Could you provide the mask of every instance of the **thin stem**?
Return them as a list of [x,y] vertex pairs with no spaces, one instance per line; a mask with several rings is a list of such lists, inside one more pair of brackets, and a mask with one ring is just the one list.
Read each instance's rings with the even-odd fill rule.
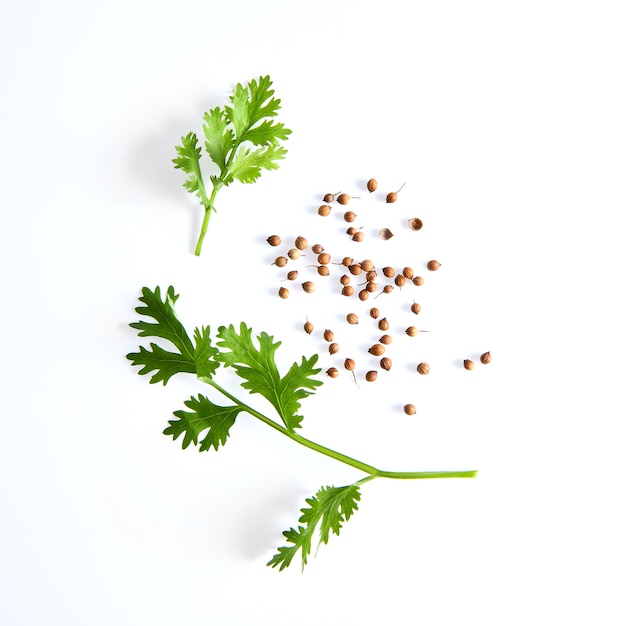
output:
[[379,477],[398,479],[454,478],[474,478],[478,470],[458,471],[405,472],[380,470],[370,465],[310,440],[286,428],[244,403],[220,386],[212,378],[201,378],[202,382],[209,384],[244,410],[255,417],[301,445],[339,461],[362,471],[370,475],[355,484],[361,484],[372,479]]

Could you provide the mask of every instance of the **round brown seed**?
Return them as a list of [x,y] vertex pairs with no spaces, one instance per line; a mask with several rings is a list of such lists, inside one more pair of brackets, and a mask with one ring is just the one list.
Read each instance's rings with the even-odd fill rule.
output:
[[382,318],[378,323],[378,327],[380,330],[384,330],[384,331],[389,329],[389,323],[387,319],[388,318]]
[[326,374],[331,378],[335,378],[337,377],[339,373],[336,367],[331,367],[326,370]]
[[412,268],[410,267],[404,267],[402,273],[405,278],[409,280],[412,280],[414,276],[414,272]]
[[473,370],[474,368],[474,363],[473,361],[469,359],[465,359],[463,362],[464,368],[467,370]]
[[417,369],[418,373],[425,375],[429,374],[430,371],[430,367],[428,363],[423,362],[418,364]]
[[358,294],[359,299],[362,301],[366,301],[369,297],[369,291],[366,289],[361,289]]
[[300,250],[305,250],[308,246],[308,241],[305,237],[299,236],[295,239],[295,247]]
[[323,204],[325,205],[321,205],[318,209],[318,214],[321,216],[328,216],[331,212],[331,207],[328,205]]
[[489,364],[491,361],[491,353],[487,351],[480,356],[480,359],[481,363],[485,364]]
[[266,240],[269,244],[270,245],[275,247],[276,246],[280,245],[281,241],[281,238],[277,235],[270,235]]
[[307,281],[303,283],[302,282],[302,287],[305,292],[307,293],[311,293],[315,291],[315,284],[311,281]]
[[421,305],[418,303],[414,302],[411,307],[411,311],[416,315],[420,313],[421,309]]
[[350,282],[350,276],[346,275],[342,275],[340,278],[340,283],[343,285],[348,285]]
[[379,317],[380,313],[379,309],[375,307],[374,307],[370,309],[369,313],[370,315],[373,319],[377,319]]
[[339,351],[339,344],[335,343],[330,343],[330,344],[328,347],[328,351],[331,356]]
[[380,337],[379,342],[385,345],[388,345],[392,343],[392,338],[390,335],[386,334]]
[[277,266],[278,267],[283,267],[287,264],[288,260],[285,256],[279,256],[274,260],[273,264]]
[[332,342],[334,338],[334,334],[332,330],[326,329],[323,334],[324,339],[328,342]]
[[290,259],[293,260],[297,260],[301,255],[298,249],[297,248],[293,248],[289,250],[287,254]]
[[373,192],[378,188],[378,181],[374,178],[372,178],[367,181],[367,187],[368,191],[372,193]]
[[353,295],[354,294],[354,290],[353,286],[349,285],[345,285],[341,291],[342,295],[346,296],[348,297]]
[[368,352],[374,356],[380,356],[384,354],[385,350],[384,346],[382,344],[378,343],[377,344],[373,344],[368,350]]
[[427,269],[430,271],[435,271],[439,269],[441,265],[440,261],[434,260],[430,260],[427,264]]
[[364,233],[358,230],[353,236],[352,239],[355,242],[360,242],[364,240]]
[[419,286],[423,285],[424,281],[423,277],[418,275],[419,276],[415,276],[412,281],[414,285]]
[[289,294],[289,290],[287,288],[283,287],[282,286],[279,290],[279,297],[283,299],[284,299],[288,298]]
[[358,263],[354,263],[349,266],[349,272],[353,275],[358,275],[362,273],[362,270],[361,265],[357,264]]
[[351,313],[347,314],[346,319],[348,323],[353,325],[358,324],[359,320],[358,321],[358,316],[354,313]]
[[396,273],[394,269],[394,268],[388,266],[383,268],[382,271],[385,277],[389,278],[393,278],[394,277]]
[[382,357],[380,361],[380,365],[382,369],[388,371],[391,369],[392,365],[392,360],[388,357]]
[[371,370],[366,373],[365,377],[367,382],[374,382],[377,378],[378,374],[376,370]]
[[307,334],[311,334],[313,332],[314,328],[313,324],[311,322],[307,320],[303,326],[304,330]]
[[326,252],[322,252],[318,255],[317,260],[318,262],[323,265],[328,264],[331,260],[331,255]]
[[311,249],[312,249],[313,252],[318,255],[319,254],[324,250],[323,246],[320,244],[314,244]]
[[409,228],[415,231],[416,231],[420,230],[423,226],[423,221],[419,218],[412,218],[408,220]]
[[353,211],[346,211],[343,217],[345,221],[349,223],[353,222],[357,216],[356,215]]
[[412,404],[405,404],[403,408],[404,412],[408,415],[412,415],[416,414],[416,409],[414,405]]

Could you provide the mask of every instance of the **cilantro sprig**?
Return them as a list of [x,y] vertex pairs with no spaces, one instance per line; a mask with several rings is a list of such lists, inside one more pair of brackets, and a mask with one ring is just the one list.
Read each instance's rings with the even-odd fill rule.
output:
[[181,138],[181,144],[175,147],[178,155],[173,161],[175,168],[183,170],[188,176],[183,186],[191,193],[195,193],[204,209],[204,218],[195,251],[196,256],[200,255],[204,237],[207,231],[211,213],[215,211],[215,199],[220,189],[236,180],[242,183],[255,183],[263,170],[276,170],[287,152],[281,145],[292,132],[281,123],[275,123],[274,119],[280,107],[280,100],[273,97],[272,81],[268,75],[251,80],[245,87],[238,83],[229,98],[230,104],[222,108],[216,107],[205,113],[203,117],[204,149],[220,172],[209,177],[211,189],[207,190],[200,163],[203,153],[196,133],[190,132]]
[[[166,385],[172,376],[181,373],[195,374],[198,379],[226,398],[230,404],[218,404],[206,395],[198,394],[185,402],[185,409],[177,410],[163,432],[174,440],[180,439],[183,450],[193,444],[201,451],[217,450],[226,444],[239,413],[248,413],[299,444],[355,468],[365,475],[352,485],[321,487],[314,497],[306,499],[307,508],[302,508],[298,526],[283,532],[287,545],[280,547],[267,565],[283,570],[289,566],[296,555],[300,555],[302,569],[306,565],[314,537],[318,533],[319,543],[327,544],[330,534],[339,535],[344,522],[349,520],[358,507],[361,485],[376,478],[414,479],[475,477],[477,471],[450,471],[416,472],[385,471],[303,437],[298,431],[302,426],[301,402],[323,384],[316,376],[322,371],[316,365],[319,356],[303,357],[282,375],[276,361],[276,351],[281,344],[265,332],[256,334],[245,323],[241,323],[238,330],[233,326],[220,326],[212,340],[210,327],[196,327],[191,335],[178,319],[174,307],[179,297],[172,286],[163,293],[159,286],[152,290],[144,286],[136,312],[152,321],[140,320],[129,325],[138,331],[138,337],[157,337],[171,344],[164,348],[155,343],[127,355],[133,366],[140,367],[138,374],[150,376],[150,382]],[[276,415],[275,419],[251,407],[217,382],[216,378],[219,366],[233,368],[241,380],[240,385],[251,393],[261,394],[273,407]]]

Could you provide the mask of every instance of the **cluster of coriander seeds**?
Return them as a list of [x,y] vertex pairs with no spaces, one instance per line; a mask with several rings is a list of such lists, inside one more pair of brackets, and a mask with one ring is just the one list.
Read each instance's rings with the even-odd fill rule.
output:
[[[342,235],[342,242],[332,248],[348,245],[350,249],[343,255],[336,256],[318,243],[311,244],[307,236],[284,237],[294,245],[285,244],[283,238],[276,234],[266,237],[267,243],[278,250],[271,264],[285,272],[277,293],[281,299],[289,298],[292,288],[307,295],[324,290],[323,283],[329,283],[329,291],[340,294],[344,302],[368,303],[368,318],[374,321],[374,329],[364,342],[362,336],[354,350],[364,350],[373,360],[360,377],[368,383],[373,383],[396,366],[390,351],[394,340],[406,341],[428,331],[420,329],[409,322],[394,335],[387,318],[373,302],[379,298],[378,305],[386,299],[406,296],[411,302],[406,306],[413,315],[419,315],[423,307],[414,296],[425,283],[424,275],[415,272],[413,263],[407,265],[376,263],[367,252],[357,252],[356,245],[365,242],[358,250],[376,242],[388,241],[401,234],[386,226],[376,230],[366,229],[357,212],[364,212],[354,204],[361,196],[340,191],[324,194],[315,214],[320,218],[328,218],[327,223],[334,224]],[[352,350],[347,346],[343,351],[332,329],[325,328],[323,334],[326,356],[333,362],[324,371],[329,378],[338,378],[341,368],[351,373],[353,382],[359,386],[356,374],[357,365]],[[349,326],[360,329],[360,334],[369,332],[366,316],[346,305],[350,309],[339,318]],[[405,220],[405,231],[420,231],[424,224],[420,217],[412,217]],[[430,364],[420,359],[414,366],[415,373],[426,377],[431,371]],[[306,318],[299,321],[299,326],[308,335],[313,334],[317,321]],[[397,202],[405,182],[395,191],[389,191],[384,197],[385,204],[391,205]],[[442,266],[436,258],[425,261],[425,270],[436,273]],[[379,188],[378,181],[372,177],[366,184],[367,193],[374,194]],[[415,405],[408,402],[403,405],[403,410],[408,416],[417,413]],[[473,369],[473,360],[464,359],[464,369]],[[490,363],[490,352],[479,357],[482,363]]]

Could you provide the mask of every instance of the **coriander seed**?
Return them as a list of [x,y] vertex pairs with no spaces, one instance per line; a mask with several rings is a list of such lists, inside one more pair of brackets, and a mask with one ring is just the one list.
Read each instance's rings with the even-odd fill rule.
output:
[[365,377],[367,382],[374,382],[377,378],[378,374],[376,370],[371,370],[366,373]]
[[386,199],[386,203],[392,203],[396,202],[398,198],[398,194],[402,189],[405,185],[407,183],[403,183],[399,189],[395,192],[391,192],[387,194]]
[[373,293],[377,290],[378,286],[377,282],[372,281],[368,281],[365,288],[369,293]]
[[355,242],[360,242],[364,240],[364,233],[358,230],[353,236],[352,239]]
[[428,363],[423,362],[418,364],[417,368],[417,372],[423,375],[427,375],[430,371],[430,367]]
[[287,279],[293,281],[291,280],[295,280],[298,276],[298,271],[294,270],[293,271],[289,271],[287,274]]
[[419,286],[423,285],[424,281],[423,277],[418,275],[413,278],[412,281],[414,285]]
[[279,297],[283,299],[284,299],[288,298],[289,294],[289,290],[287,288],[283,287],[282,286],[279,290]]
[[335,343],[332,342],[328,347],[328,351],[330,355],[336,354],[339,350],[339,344]]
[[380,361],[380,365],[382,369],[388,371],[391,369],[392,365],[392,360],[388,357],[382,357]]
[[401,288],[406,284],[406,280],[404,276],[401,274],[397,274],[395,278],[394,277],[394,282],[397,287]]
[[358,232],[356,228],[352,226],[346,230],[346,233],[351,236],[355,235]]
[[412,415],[416,414],[416,409],[414,405],[412,404],[405,404],[403,408],[404,412],[408,415]]
[[346,211],[344,215],[344,220],[349,223],[353,222],[357,216],[356,215],[353,211]]
[[324,198],[323,196],[323,201],[326,202],[330,203],[334,201],[336,194],[337,196],[340,192],[335,193],[337,194],[329,193],[325,194]]
[[290,259],[292,260],[296,260],[301,256],[302,256],[297,248],[293,248],[289,250],[287,254]]
[[373,344],[368,350],[368,352],[374,356],[380,356],[384,354],[385,350],[384,346],[382,344],[378,343],[377,344]]
[[344,362],[344,366],[346,370],[351,371],[355,383],[357,386],[357,381],[356,379],[354,370],[356,365],[354,360],[350,358],[346,358]]
[[393,267],[391,267],[387,266],[382,269],[382,271],[385,277],[389,278],[393,278],[394,277],[396,273]]
[[434,260],[430,260],[427,264],[427,269],[430,271],[435,271],[439,269],[441,265],[440,261]]
[[411,230],[417,231],[423,228],[423,221],[419,218],[412,218],[407,221]]
[[307,281],[303,283],[302,282],[302,287],[305,292],[308,293],[313,293],[315,290],[315,284],[311,281]]
[[321,205],[318,209],[318,214],[321,216],[328,216],[331,212],[331,207],[328,205],[323,204],[325,205]]
[[349,272],[353,275],[358,275],[362,273],[362,269],[360,264],[354,263],[349,266]]
[[366,280],[370,282],[370,281],[374,281],[377,277],[377,273],[375,270],[371,270],[366,273]]
[[378,186],[378,181],[374,178],[372,178],[367,181],[367,188],[370,193],[371,193],[377,190]]
[[374,307],[370,309],[369,313],[370,315],[373,319],[377,319],[379,317],[380,313],[379,309],[375,307]]
[[342,275],[340,278],[340,283],[345,286],[350,284],[350,277],[347,275]]
[[481,363],[485,364],[489,364],[491,361],[491,353],[487,351],[480,356],[480,359]]
[[326,374],[331,378],[335,378],[337,377],[339,373],[336,367],[331,367],[326,370]]
[[318,255],[319,254],[324,250],[323,246],[320,244],[314,244],[311,249],[312,249],[312,252]]
[[359,199],[358,197],[351,197],[349,194],[345,193],[340,193],[336,198],[336,200],[339,204],[344,205],[348,204],[349,202],[352,198]]
[[317,273],[321,276],[326,276],[330,275],[330,271],[328,267],[325,265],[320,265],[318,266],[317,267]]
[[365,301],[368,300],[369,296],[369,293],[367,289],[361,289],[358,294],[358,296],[361,301]]
[[320,264],[324,265],[328,264],[331,260],[331,256],[328,252],[322,252],[318,255],[317,260]]
[[404,267],[402,273],[405,278],[409,280],[412,280],[414,276],[414,272],[412,268],[410,267]]
[[274,261],[272,264],[276,265],[278,267],[283,267],[287,264],[288,260],[286,257],[282,256],[278,256]]
[[386,318],[382,318],[378,323],[378,327],[380,330],[384,330],[384,331],[389,329],[389,323],[387,319]]
[[474,368],[474,363],[472,360],[468,359],[464,359],[463,364],[465,369],[468,370],[473,370]]
[[307,239],[301,236],[298,236],[295,240],[295,247],[300,250],[304,250],[308,247],[308,243]]
[[276,246],[280,245],[281,241],[281,238],[277,235],[270,235],[266,240],[269,244],[270,245],[275,247]]
[[361,267],[363,271],[367,272],[373,270],[375,266],[373,261],[369,259],[364,259],[360,264]]
[[414,302],[411,306],[411,310],[414,314],[418,315],[420,313],[421,309],[421,305],[418,303]]
[[427,332],[429,331],[420,330],[414,326],[409,326],[405,331],[406,334],[411,337],[415,337],[420,332]]
[[313,324],[306,318],[306,321],[303,327],[305,332],[308,334],[310,334],[313,332],[314,328]]
[[351,257],[344,257],[341,263],[344,267],[350,267],[353,263],[354,259]]
[[382,240],[386,241],[392,238],[394,235],[390,229],[388,228],[383,228],[379,230],[379,238]]
[[328,342],[332,342],[334,338],[334,334],[332,330],[326,329],[323,334],[324,339]]
[[354,290],[353,286],[349,285],[345,285],[341,291],[342,295],[346,296],[348,297],[353,295],[354,294]]
[[357,315],[353,313],[349,313],[348,315],[347,313],[346,319],[348,323],[353,325],[358,324],[358,317]]
[[386,334],[385,334],[380,337],[379,342],[385,345],[388,345],[392,343],[392,338],[390,335]]

